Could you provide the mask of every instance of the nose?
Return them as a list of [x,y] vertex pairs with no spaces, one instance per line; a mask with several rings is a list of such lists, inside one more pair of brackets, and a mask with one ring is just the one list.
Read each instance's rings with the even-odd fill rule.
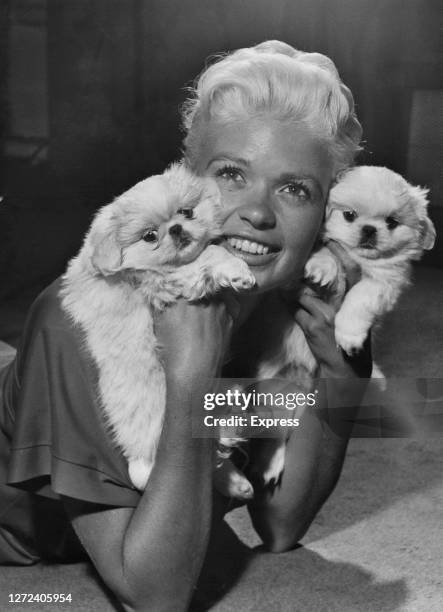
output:
[[182,233],[183,229],[181,225],[179,224],[175,224],[169,228],[169,234],[174,237],[179,237]]
[[377,232],[377,230],[374,226],[368,225],[364,225],[361,230],[362,236],[365,238],[370,238],[375,236]]
[[272,207],[271,194],[265,189],[261,190],[256,190],[248,195],[248,198],[239,209],[238,213],[241,219],[245,221],[256,229],[263,230],[273,228],[276,223],[276,218]]

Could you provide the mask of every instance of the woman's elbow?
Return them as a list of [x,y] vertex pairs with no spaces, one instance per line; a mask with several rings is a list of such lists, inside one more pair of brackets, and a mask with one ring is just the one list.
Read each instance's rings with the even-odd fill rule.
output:
[[136,597],[129,597],[119,598],[120,603],[125,611],[126,612],[152,612],[156,611],[169,612],[178,612],[187,610],[188,601],[183,602],[183,605],[174,597],[170,595],[167,591],[160,593],[153,592],[150,596]]
[[307,530],[307,527],[302,529],[292,526],[289,528],[282,528],[276,529],[262,537],[264,548],[269,552],[277,554],[278,553],[285,553],[297,547],[300,540],[305,534]]
[[[181,609],[179,604],[177,603],[180,597],[177,598],[175,593],[160,581],[156,581],[150,580],[148,576],[141,584],[137,584],[119,576],[118,580],[107,580],[107,585],[125,611],[126,612],[153,612],[159,610],[163,612],[177,612]],[[184,604],[182,609],[186,611],[186,605]]]
[[295,548],[307,531],[311,522],[310,520],[305,521],[287,520],[282,519],[278,520],[266,520],[270,517],[263,518],[259,521],[254,521],[255,528],[262,540],[264,548],[269,552],[276,553],[282,553],[287,552]]

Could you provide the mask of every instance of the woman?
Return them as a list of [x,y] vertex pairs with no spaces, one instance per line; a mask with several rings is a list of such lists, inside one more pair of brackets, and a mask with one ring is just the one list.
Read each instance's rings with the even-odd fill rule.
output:
[[[321,55],[300,53],[284,43],[271,42],[235,52],[209,67],[201,76],[185,112],[185,155],[188,165],[199,175],[215,177],[221,190],[225,213],[223,228],[226,248],[247,261],[257,280],[258,288],[253,294],[202,306],[181,302],[158,317],[155,330],[163,347],[168,393],[166,419],[154,469],[143,496],[131,487],[122,457],[109,443],[91,394],[94,367],[80,358],[81,341],[59,310],[56,282],[41,296],[31,312],[16,365],[4,374],[6,405],[2,428],[4,437],[2,467],[0,497],[3,502],[0,562],[33,563],[42,553],[58,559],[77,554],[76,540],[61,518],[57,541],[48,543],[46,531],[36,533],[31,513],[53,517],[62,505],[82,545],[107,584],[127,610],[185,610],[200,571],[209,536],[212,515],[224,511],[221,495],[212,500],[212,440],[192,438],[190,415],[208,389],[206,381],[218,376],[231,348],[230,373],[245,376],[252,354],[242,357],[242,341],[251,323],[262,315],[266,298],[299,280],[321,226],[328,192],[339,170],[351,164],[362,132],[354,114],[351,92],[341,83],[332,61]],[[321,408],[304,416],[304,438],[291,437],[287,445],[285,469],[280,487],[275,490],[257,486],[248,507],[255,527],[270,551],[284,551],[295,545],[336,483],[343,462],[350,425],[337,429],[338,420]],[[303,295],[296,305],[282,295],[281,308],[292,309],[320,366],[320,378],[327,378],[329,398],[350,407],[344,416],[349,424],[362,390],[358,376],[370,376],[370,357],[366,354],[351,362],[336,348],[333,330],[334,309],[313,295]],[[261,449],[258,443],[254,457],[259,460]]]

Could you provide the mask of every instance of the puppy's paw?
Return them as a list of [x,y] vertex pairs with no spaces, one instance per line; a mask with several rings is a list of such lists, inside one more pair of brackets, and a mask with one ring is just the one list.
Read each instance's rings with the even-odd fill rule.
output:
[[254,462],[251,472],[251,478],[253,483],[258,482],[261,486],[265,485],[275,487],[280,483],[284,469],[286,449],[286,437],[279,439],[263,439],[260,451]]
[[280,445],[277,449],[269,464],[265,470],[262,476],[264,484],[267,485],[275,486],[279,483],[283,473],[285,461],[286,445]]
[[253,497],[254,491],[251,484],[244,475],[232,462],[229,458],[222,462],[220,466],[215,469],[214,474],[214,485],[218,491],[225,496],[243,500],[244,499],[250,499]]
[[367,336],[368,330],[359,321],[347,316],[339,311],[335,318],[335,336],[336,342],[349,356],[361,349]]
[[237,291],[243,291],[248,290],[254,287],[256,283],[255,278],[248,266],[244,261],[238,258],[228,256],[226,261],[217,265],[213,271],[216,284],[219,287],[230,287]]
[[332,284],[337,278],[339,271],[337,263],[335,259],[330,254],[326,254],[321,251],[314,254],[308,261],[305,266],[305,277],[322,286],[326,286]]
[[194,283],[194,284],[187,286],[183,293],[184,298],[190,301],[197,301],[201,300],[206,297],[215,293],[216,289],[216,283],[214,279],[207,271],[203,271]]
[[139,490],[144,490],[148,481],[151,472],[154,465],[154,461],[150,462],[143,458],[138,458],[134,459],[130,459],[128,463],[128,471],[130,479],[133,485]]
[[248,290],[253,288],[256,284],[255,278],[251,272],[248,272],[241,276],[231,278],[229,285],[235,290],[239,292]]

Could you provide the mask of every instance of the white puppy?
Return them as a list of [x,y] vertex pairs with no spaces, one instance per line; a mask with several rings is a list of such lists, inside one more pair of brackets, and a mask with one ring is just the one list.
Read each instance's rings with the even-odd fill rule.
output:
[[144,489],[153,466],[163,423],[166,397],[165,375],[157,353],[157,346],[153,325],[152,309],[162,309],[182,296],[192,301],[213,294],[222,287],[230,287],[238,291],[251,288],[256,282],[244,261],[229,254],[224,248],[210,243],[219,236],[220,197],[215,181],[195,177],[181,165],[174,165],[164,173],[140,182],[110,204],[100,209],[92,224],[79,253],[70,263],[63,280],[62,305],[84,333],[88,349],[98,368],[100,400],[112,435],[128,460],[131,482],[139,489]]
[[[386,313],[394,308],[401,293],[410,282],[411,260],[419,259],[424,251],[434,247],[435,229],[427,214],[427,190],[411,185],[398,174],[383,167],[360,166],[348,170],[330,192],[322,237],[322,246],[308,260],[305,270],[306,278],[329,288],[343,300],[335,318],[335,336],[337,344],[350,354],[361,349],[371,327]],[[306,390],[312,387],[317,365],[300,327],[287,315],[279,317],[279,323],[274,319],[273,335],[283,339],[279,347],[270,346],[256,373],[259,378],[270,378],[282,375],[285,370]],[[271,459],[261,470],[266,483],[279,481],[284,465],[284,439],[275,441],[275,449]],[[346,281],[343,264],[337,254],[341,251],[360,268],[361,278],[345,295]],[[331,242],[340,244],[341,249],[328,248]]]
[[328,241],[336,241],[342,246],[348,256],[361,268],[361,279],[346,294],[335,319],[335,334],[337,343],[349,354],[362,347],[372,325],[394,308],[400,295],[410,282],[411,261],[420,259],[424,250],[432,249],[435,241],[435,228],[427,213],[427,190],[410,184],[398,174],[384,167],[360,166],[348,171],[331,191],[328,206],[323,238],[327,245],[312,256],[306,267],[306,276],[323,285],[329,285],[337,280],[339,263],[327,246]]

